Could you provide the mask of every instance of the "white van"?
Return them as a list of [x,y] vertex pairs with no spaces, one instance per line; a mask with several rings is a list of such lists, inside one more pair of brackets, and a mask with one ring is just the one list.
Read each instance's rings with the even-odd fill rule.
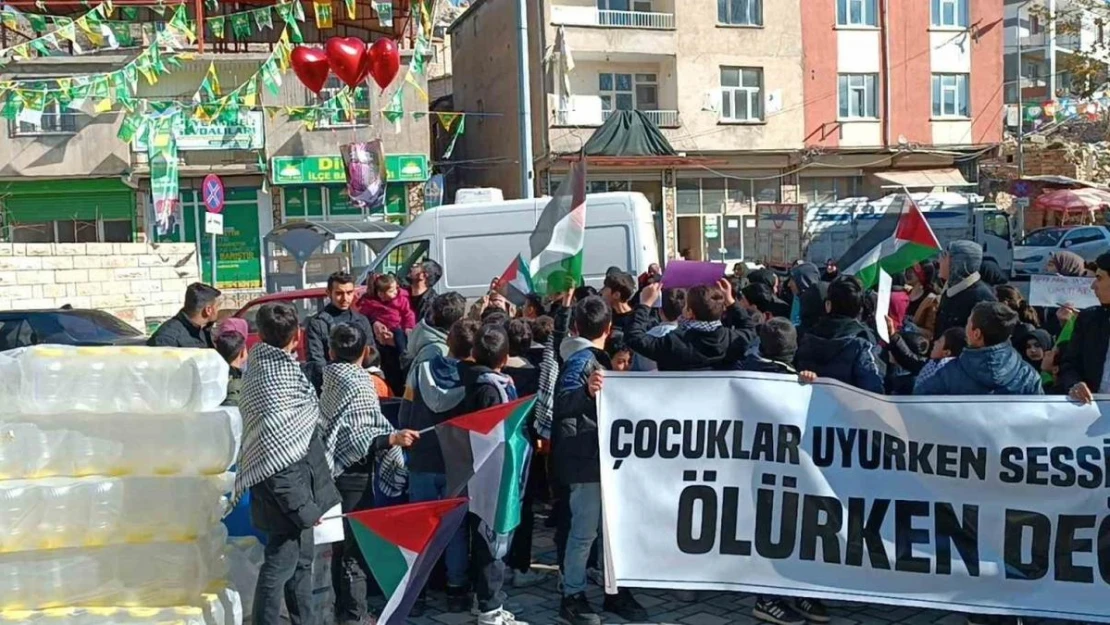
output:
[[[435,288],[440,293],[455,291],[470,299],[480,297],[486,293],[492,280],[500,276],[514,258],[521,254],[529,258],[529,238],[550,197],[499,202],[446,205],[419,215],[383,249],[372,266],[359,278],[362,283],[368,273],[392,273],[403,279],[413,264],[428,259],[437,261],[444,269],[444,275]],[[660,262],[650,201],[639,193],[604,193],[587,195],[586,230],[583,273],[586,283],[600,290],[607,269],[615,265],[634,275],[644,272],[651,263]]]

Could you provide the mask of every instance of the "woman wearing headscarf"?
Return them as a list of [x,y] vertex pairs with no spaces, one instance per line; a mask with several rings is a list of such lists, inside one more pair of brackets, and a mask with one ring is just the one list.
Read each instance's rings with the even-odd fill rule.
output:
[[958,240],[950,243],[946,252],[941,258],[939,270],[940,277],[947,281],[938,308],[934,336],[942,334],[948,329],[954,327],[965,327],[972,310],[977,303],[997,301],[992,287],[982,280],[979,271],[983,258],[982,248],[973,241]]
[[790,319],[795,326],[801,326],[801,296],[820,281],[820,272],[815,264],[804,262],[790,268],[788,286],[793,295],[790,313]]
[[921,335],[931,340],[933,336],[936,322],[936,316],[940,298],[939,293],[941,289],[937,281],[937,268],[933,261],[927,261],[915,265],[905,272],[906,283],[910,288],[909,295],[909,304],[906,310],[906,319],[911,321]]
[[[1051,254],[1046,265],[1046,275],[1058,275],[1068,277],[1079,277],[1084,275],[1086,271],[1084,259],[1076,253],[1067,251],[1059,251]],[[1055,307],[1034,307],[1042,321],[1042,328],[1055,338],[1060,336],[1063,325],[1057,314],[1059,309]]]

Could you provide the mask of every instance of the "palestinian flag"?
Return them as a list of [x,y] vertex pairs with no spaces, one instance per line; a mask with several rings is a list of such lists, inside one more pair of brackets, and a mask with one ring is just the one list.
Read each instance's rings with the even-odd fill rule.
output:
[[526,424],[535,403],[535,396],[525,398],[448,420],[436,426],[436,432],[446,465],[447,487],[450,496],[457,496],[465,490],[470,502],[470,509],[481,521],[479,528],[494,557],[501,558],[507,553],[512,531],[519,525],[521,508],[531,451],[531,445],[526,432]]
[[837,264],[845,274],[857,276],[867,289],[877,285],[880,267],[889,275],[895,275],[939,253],[941,246],[924,216],[909,194],[898,195],[875,226],[854,243]]
[[497,281],[496,289],[519,308],[525,304],[525,296],[533,292],[532,281],[528,264],[523,257],[518,255]]
[[356,512],[345,515],[365,560],[387,599],[387,603],[377,621],[378,625],[400,625],[405,623],[415,602],[440,556],[467,515],[466,497],[414,504],[393,506]]
[[572,165],[569,173],[544,209],[530,238],[530,272],[536,292],[542,295],[552,295],[582,285],[583,257],[586,216],[586,161],[583,157]]

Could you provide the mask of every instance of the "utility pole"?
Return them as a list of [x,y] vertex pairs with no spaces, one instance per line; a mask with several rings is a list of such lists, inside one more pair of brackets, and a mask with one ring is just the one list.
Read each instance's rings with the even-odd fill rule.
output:
[[527,199],[534,198],[534,184],[532,130],[532,117],[530,95],[529,41],[527,26],[527,18],[528,5],[527,0],[518,0],[518,14],[517,18],[518,34],[518,75],[520,154],[521,197]]

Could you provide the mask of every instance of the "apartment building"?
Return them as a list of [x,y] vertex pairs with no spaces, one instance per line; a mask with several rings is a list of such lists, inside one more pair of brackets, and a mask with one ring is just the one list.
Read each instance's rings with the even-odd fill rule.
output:
[[[1107,33],[1110,10],[1092,11],[1092,4],[1073,0],[1005,0],[1005,102],[1010,105],[1019,103],[1019,83],[1021,91],[1021,100],[1030,107],[1039,107],[1048,101],[1069,98],[1086,90],[1087,71],[1097,74],[1104,82],[1110,62]],[[1085,69],[1076,76],[1073,69]]]
[[[264,239],[274,226],[297,218],[322,221],[363,220],[370,216],[348,202],[339,145],[356,140],[382,139],[387,157],[386,219],[401,224],[423,208],[422,188],[429,175],[429,121],[410,113],[428,110],[428,103],[406,88],[402,103],[407,114],[395,125],[385,123],[378,112],[389,104],[392,93],[363,87],[355,101],[353,115],[323,115],[313,124],[292,117],[286,108],[313,107],[337,94],[342,86],[333,75],[320,96],[310,93],[289,70],[278,75],[279,89],[274,95],[259,82],[257,105],[244,107],[236,116],[210,122],[184,116],[173,132],[177,147],[180,206],[174,228],[166,233],[155,232],[147,143],[141,135],[127,143],[118,136],[126,115],[120,106],[96,114],[90,105],[66,108],[55,103],[36,121],[0,120],[0,213],[3,219],[0,240],[17,243],[171,242],[195,244],[202,280],[211,280],[209,240],[204,231],[203,179],[209,174],[220,175],[225,187],[224,234],[216,240],[217,286],[232,292],[239,301],[258,294],[266,283],[267,263]],[[225,95],[251,80],[270,57],[283,25],[274,15],[274,29],[255,29],[249,37],[209,40],[152,85],[140,78],[135,100],[190,103],[212,67]],[[118,70],[136,57],[137,49],[31,58],[4,66],[0,78],[28,84],[69,76],[87,76]],[[358,2],[362,19],[318,30],[311,16],[299,26],[307,45],[319,45],[329,37],[350,34],[368,41],[384,35],[368,3]],[[392,33],[403,44],[401,76],[412,61],[411,41],[400,22]],[[273,3],[261,3],[237,9],[243,11]],[[157,22],[159,17],[143,14],[141,18]]]
[[[668,258],[739,259],[755,206],[824,202],[846,197],[883,194],[895,185],[921,189],[967,190],[974,183],[977,154],[1000,141],[1002,112],[1002,0],[546,0],[528,4],[529,62],[537,191],[549,192],[566,170],[568,160],[616,110],[642,110],[676,151],[672,156],[590,157],[590,191],[627,190],[643,192],[656,207],[658,233]],[[468,172],[467,184],[502,187],[508,197],[519,192],[516,0],[478,0],[452,24],[454,106],[487,113],[483,122],[459,144],[459,157],[487,163]]]

